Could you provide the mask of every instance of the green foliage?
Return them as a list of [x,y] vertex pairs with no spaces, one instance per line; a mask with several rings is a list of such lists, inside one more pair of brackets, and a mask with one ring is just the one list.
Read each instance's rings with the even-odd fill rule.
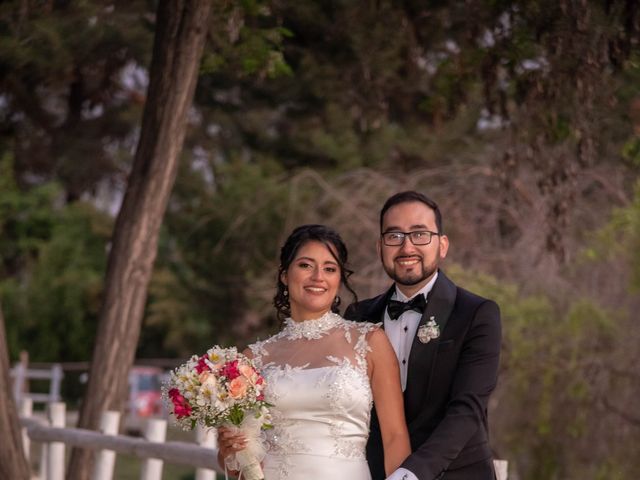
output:
[[[496,420],[502,435],[500,446],[506,458],[519,459],[525,463],[516,466],[522,471],[527,471],[526,479],[551,478],[568,478],[567,472],[579,467],[572,465],[572,449],[585,438],[592,438],[598,428],[592,417],[594,397],[598,388],[591,377],[594,364],[606,357],[619,333],[617,329],[618,316],[587,299],[575,298],[565,307],[549,294],[523,295],[516,286],[507,284],[489,276],[468,271],[454,265],[447,270],[457,282],[466,288],[493,299],[500,305],[503,325],[503,346],[501,362],[500,388],[497,394],[500,406],[496,411],[502,417]],[[594,452],[590,459],[594,468],[585,470],[584,478],[591,478],[600,466],[608,461]],[[506,412],[519,412],[514,418]]]
[[249,312],[260,312],[258,319],[272,315],[269,292],[264,298],[261,291],[271,292],[275,282],[257,286],[255,282],[265,270],[276,272],[274,255],[281,240],[280,235],[285,221],[286,185],[273,176],[264,174],[270,168],[238,163],[220,170],[219,175],[224,178],[224,187],[214,195],[204,183],[192,183],[192,172],[186,167],[181,170],[167,216],[157,263],[151,283],[147,314],[138,353],[142,356],[169,354],[185,357],[196,351],[203,351],[212,344],[231,345],[244,338],[251,339],[266,326],[261,322],[250,321]]
[[624,145],[622,149],[622,156],[634,166],[636,167],[640,167],[640,136],[635,136],[627,141]]
[[280,47],[284,38],[293,36],[291,31],[279,25],[273,18],[268,2],[263,0],[237,2],[221,2],[214,6],[214,24],[211,30],[212,49],[205,51],[203,58],[203,66],[201,70],[202,74],[237,74],[241,78],[277,78],[283,75],[291,75],[292,71],[282,54]]
[[146,19],[151,12],[149,2],[137,1],[107,5],[98,1],[68,2],[33,2],[7,1],[0,6],[0,69],[3,73],[0,94],[5,101],[0,118],[1,131],[0,140],[9,139],[13,148],[15,165],[21,182],[26,177],[36,178],[38,182],[54,180],[69,199],[76,200],[84,193],[91,192],[104,177],[113,175],[129,161],[122,162],[121,152],[128,149],[127,141],[139,120],[141,94],[127,82],[121,82],[120,73],[125,66],[146,65],[150,57],[152,32]]
[[21,267],[27,266],[33,262],[41,244],[49,239],[52,225],[51,212],[59,193],[58,187],[51,185],[46,185],[33,189],[30,195],[24,196],[17,186],[13,172],[13,163],[11,155],[5,153],[0,159],[0,278],[4,278],[21,273]]
[[34,268],[26,290],[27,308],[17,314],[22,319],[25,338],[29,340],[27,347],[33,354],[32,359],[49,360],[57,359],[72,360],[84,360],[89,358],[94,342],[97,319],[101,304],[101,296],[106,265],[106,253],[105,246],[110,235],[111,221],[88,205],[78,203],[64,210],[56,221],[51,232],[51,239],[40,250],[37,266]]
[[611,260],[615,258],[623,258],[631,268],[632,281],[631,286],[636,293],[640,288],[640,182],[636,182],[633,201],[629,206],[615,209],[611,219],[597,234],[597,238],[593,245],[585,250],[584,256],[592,260]]
[[26,191],[20,190],[13,179],[11,157],[5,154],[0,165],[0,229],[2,241],[0,245],[0,288],[7,325],[10,351],[14,359],[21,349],[29,350],[32,361],[88,360],[93,345],[97,316],[100,305],[103,278],[106,265],[106,244],[110,234],[112,220],[88,204],[78,203],[65,208],[59,206],[60,189],[51,183]]

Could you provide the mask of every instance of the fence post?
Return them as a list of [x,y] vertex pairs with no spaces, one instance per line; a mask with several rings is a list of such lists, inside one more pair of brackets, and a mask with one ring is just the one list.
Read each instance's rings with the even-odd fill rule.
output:
[[24,396],[23,393],[25,389],[25,382],[27,381],[28,355],[25,351],[20,351],[20,360],[14,366],[11,373],[13,374],[13,394],[16,405],[21,405],[21,401]]
[[48,466],[49,446],[51,444],[46,443],[42,443],[41,446],[39,467],[38,480],[48,480],[47,471]]
[[63,372],[62,368],[60,364],[54,364],[51,368],[50,390],[49,397],[49,402],[56,402],[60,401],[60,395],[61,383],[63,376]]
[[[20,418],[31,418],[33,411],[33,401],[29,398],[25,397],[20,405],[20,410],[19,414]],[[27,430],[24,426],[21,430],[21,434],[23,447],[25,457],[29,462],[30,458],[30,441]]]
[[508,476],[508,461],[504,460],[494,460],[494,464],[496,476],[497,480],[507,480]]
[[[152,418],[147,421],[144,436],[148,441],[153,442],[163,443],[166,437],[167,423],[165,419],[156,419]],[[161,480],[163,467],[163,460],[158,459],[148,458],[143,462],[140,479],[143,480]]]
[[[100,450],[97,455],[92,478],[94,480],[111,480],[113,476],[116,454],[114,451],[106,450]],[[102,413],[99,428],[100,432],[105,435],[117,435],[118,433],[120,418],[120,411],[107,411]]]
[[[198,424],[196,431],[196,442],[201,446],[213,449],[217,448],[217,435],[215,429],[206,429]],[[198,468],[196,471],[196,475],[195,480],[216,480],[216,472],[212,470],[203,468]]]
[[[61,442],[51,442],[49,445],[47,459],[47,480],[64,480],[65,464],[65,444]],[[49,417],[51,426],[64,428],[66,421],[66,406],[63,402],[49,403]]]

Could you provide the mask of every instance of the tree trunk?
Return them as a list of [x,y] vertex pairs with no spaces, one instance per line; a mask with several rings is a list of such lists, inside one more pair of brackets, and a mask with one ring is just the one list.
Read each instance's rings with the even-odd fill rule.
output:
[[[183,145],[187,114],[192,102],[208,26],[211,7],[210,0],[161,0],[158,5],[153,55],[151,63],[149,88],[142,120],[141,134],[123,203],[115,225],[106,276],[104,302],[102,306],[87,388],[80,413],[79,428],[98,429],[100,415],[107,410],[121,410],[127,391],[129,371],[133,363],[147,295],[148,285],[157,251],[157,245],[160,228],[177,172],[178,157]],[[74,480],[88,479],[94,461],[89,450],[73,449],[67,478]]]
[[0,443],[0,479],[26,480],[30,478],[29,466],[24,455],[16,406],[13,398],[9,372],[10,366],[5,326],[1,305],[0,306],[0,393],[0,434],[2,439]]

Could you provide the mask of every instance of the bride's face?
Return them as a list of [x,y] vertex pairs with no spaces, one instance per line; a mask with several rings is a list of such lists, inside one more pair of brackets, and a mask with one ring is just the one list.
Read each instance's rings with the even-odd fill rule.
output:
[[318,318],[330,309],[339,289],[341,278],[340,266],[332,253],[324,243],[317,241],[309,241],[300,247],[294,259],[282,276],[281,281],[288,286],[291,315],[294,320],[300,321]]

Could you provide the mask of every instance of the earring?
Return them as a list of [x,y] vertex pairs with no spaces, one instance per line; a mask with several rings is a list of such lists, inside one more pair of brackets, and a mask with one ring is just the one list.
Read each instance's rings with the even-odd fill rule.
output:
[[335,298],[333,303],[335,307],[337,307],[339,306],[341,302],[341,299],[338,294]]
[[283,295],[284,297],[288,297],[289,294],[287,286],[285,286],[283,291]]

